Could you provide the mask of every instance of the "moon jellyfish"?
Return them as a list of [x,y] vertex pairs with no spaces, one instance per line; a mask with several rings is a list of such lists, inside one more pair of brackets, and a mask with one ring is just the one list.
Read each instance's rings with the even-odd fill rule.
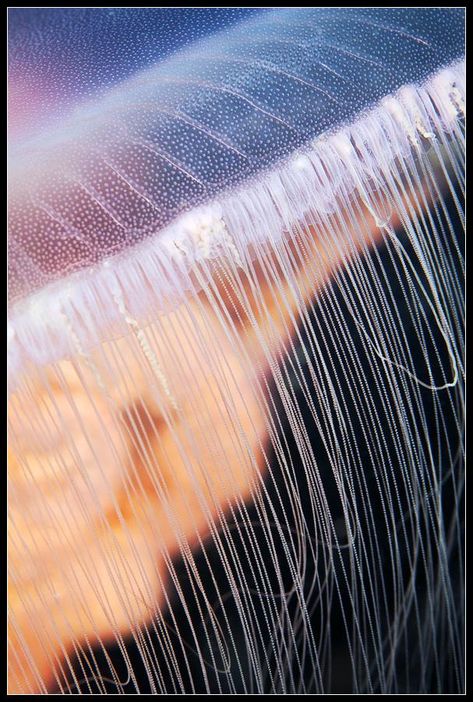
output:
[[9,48],[8,565],[8,679],[10,692],[76,694],[156,693],[458,693],[464,691],[464,165],[465,111],[464,10],[458,8],[158,9],[9,9]]

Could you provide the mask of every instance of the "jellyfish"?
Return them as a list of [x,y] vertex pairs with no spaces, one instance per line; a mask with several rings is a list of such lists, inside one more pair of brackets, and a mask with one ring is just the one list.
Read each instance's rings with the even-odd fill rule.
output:
[[464,691],[464,163],[465,107],[464,10],[459,8],[153,9],[9,9],[8,456],[8,685],[10,693],[173,694],[443,693]]

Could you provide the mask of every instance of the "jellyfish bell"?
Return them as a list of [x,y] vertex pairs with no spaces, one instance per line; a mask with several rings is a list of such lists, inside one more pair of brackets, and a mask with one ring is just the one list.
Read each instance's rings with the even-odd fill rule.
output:
[[[137,69],[41,128],[12,140],[9,190],[9,686],[12,691],[310,692],[334,689],[339,663],[347,691],[457,691],[463,689],[461,592],[462,426],[462,208],[464,125],[464,12],[457,9],[312,9],[270,11],[221,29],[217,10],[206,10],[215,31],[159,61]],[[143,46],[156,31],[158,11],[142,9],[124,14],[125,34],[131,17],[146,17]],[[60,40],[66,33],[54,10],[46,18]],[[125,669],[123,677],[107,651],[113,642]],[[337,608],[342,646],[330,638]],[[102,27],[106,10],[86,11]]]

